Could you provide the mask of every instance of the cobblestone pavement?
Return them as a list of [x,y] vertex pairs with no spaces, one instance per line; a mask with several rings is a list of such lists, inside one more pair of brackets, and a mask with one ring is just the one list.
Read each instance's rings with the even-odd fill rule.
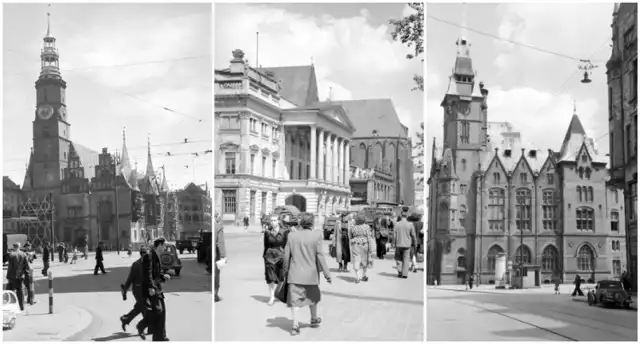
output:
[[519,293],[515,294],[501,293],[465,292],[429,287],[427,291],[427,341],[618,341],[637,341],[637,311],[599,306],[588,306],[583,298],[570,296],[570,292],[554,296],[552,288],[548,294],[540,293]]
[[[93,255],[87,260],[79,260],[77,264],[56,264],[52,266],[54,277],[54,315],[48,314],[48,281],[40,274],[41,262],[35,264],[36,279],[36,305],[27,307],[25,313],[18,317],[16,328],[3,333],[4,340],[23,341],[36,341],[61,340],[82,341],[142,340],[136,335],[135,326],[129,326],[126,332],[122,331],[119,317],[131,309],[134,301],[130,291],[127,300],[123,302],[120,291],[120,284],[124,282],[128,274],[130,265],[137,257],[137,252],[131,257],[109,253],[105,255],[104,264],[108,273],[104,275],[92,275],[95,262]],[[212,308],[212,276],[204,271],[204,265],[196,263],[194,254],[181,255],[183,266],[180,277],[174,277],[164,285],[167,310],[167,336],[174,341],[211,341]],[[132,325],[142,318],[138,317]]]
[[[222,301],[215,304],[215,341],[222,341],[363,341],[424,341],[423,303],[424,287],[424,275],[422,271],[410,275],[408,279],[398,279],[389,253],[385,260],[376,260],[367,283],[354,284],[354,273],[337,273],[337,263],[326,254],[327,261],[332,271],[332,284],[321,281],[322,299],[319,305],[319,316],[323,318],[322,327],[315,329],[308,327],[310,315],[305,309],[300,312],[301,335],[293,337],[289,334],[292,324],[290,311],[283,303],[277,303],[271,307],[267,306],[268,288],[264,280],[264,264],[262,258],[263,244],[261,235],[255,233],[251,235],[240,235],[226,234],[226,247],[228,255],[228,265],[221,271],[221,287],[220,294]],[[329,241],[325,241],[325,252],[328,252]]]

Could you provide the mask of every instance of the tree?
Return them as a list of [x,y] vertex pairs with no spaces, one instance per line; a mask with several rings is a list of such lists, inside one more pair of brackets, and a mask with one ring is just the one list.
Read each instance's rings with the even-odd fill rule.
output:
[[[399,20],[392,19],[388,22],[394,26],[394,30],[391,35],[394,41],[399,41],[415,51],[411,54],[407,54],[406,59],[412,59],[417,58],[424,53],[424,29],[423,25],[424,21],[424,3],[409,3],[408,6],[417,12],[413,13]],[[413,90],[417,90],[424,91],[423,76],[415,74],[413,78],[416,84]],[[421,62],[425,62],[423,58]]]
[[425,168],[423,160],[424,160],[424,140],[425,136],[424,129],[424,122],[420,122],[421,132],[416,132],[417,140],[413,147],[415,154],[413,158],[415,162],[416,171],[419,175],[415,182],[419,185],[424,185],[424,172]]

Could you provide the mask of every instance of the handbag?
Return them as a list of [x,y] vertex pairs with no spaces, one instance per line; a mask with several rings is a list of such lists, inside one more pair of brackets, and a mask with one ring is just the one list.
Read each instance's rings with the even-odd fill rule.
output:
[[329,251],[330,255],[332,258],[336,258],[337,254],[337,250],[335,245],[332,242],[329,246]]
[[289,289],[287,278],[286,277],[281,281],[279,282],[277,286],[275,291],[275,295],[276,299],[277,299],[283,303],[287,303],[287,301]]

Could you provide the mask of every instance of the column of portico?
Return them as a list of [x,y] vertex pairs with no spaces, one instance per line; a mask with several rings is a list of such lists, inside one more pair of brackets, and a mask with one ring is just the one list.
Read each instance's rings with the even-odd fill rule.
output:
[[318,149],[317,153],[318,157],[318,180],[324,180],[324,148],[325,144],[324,131],[323,129],[319,129],[318,146],[317,150]]
[[333,142],[332,167],[332,177],[331,181],[334,183],[338,182],[337,181],[338,157],[338,151],[339,139],[337,135],[334,138]]
[[341,138],[340,144],[338,148],[339,152],[338,176],[338,183],[341,184],[344,182],[344,177],[343,173],[344,169],[344,146],[345,140]]
[[344,184],[349,187],[350,171],[350,145],[348,140],[345,140],[345,144],[344,149],[345,149],[344,156]]
[[240,151],[240,162],[241,162],[239,170],[240,173],[250,174],[250,152],[249,147],[250,133],[250,129],[249,112],[239,112],[241,130]]
[[310,129],[310,174],[309,179],[316,179],[316,167],[317,151],[316,130],[316,126],[311,124]]
[[325,176],[324,180],[326,181],[330,181],[331,179],[331,163],[332,159],[331,138],[332,134],[328,132],[327,131],[326,142],[326,158],[324,170],[325,170]]

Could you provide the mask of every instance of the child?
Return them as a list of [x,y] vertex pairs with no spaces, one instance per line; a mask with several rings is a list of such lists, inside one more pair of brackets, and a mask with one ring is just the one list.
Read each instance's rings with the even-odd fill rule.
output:
[[77,263],[78,257],[78,251],[77,246],[74,246],[73,249],[72,255],[72,259],[71,264],[73,264]]

